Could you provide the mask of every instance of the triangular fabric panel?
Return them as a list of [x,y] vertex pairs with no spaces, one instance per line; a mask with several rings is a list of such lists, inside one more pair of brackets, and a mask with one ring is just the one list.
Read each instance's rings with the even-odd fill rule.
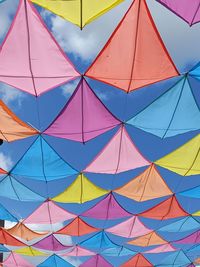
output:
[[69,246],[65,246],[58,241],[54,236],[53,234],[43,239],[32,245],[35,249],[36,248],[44,250],[57,251],[65,250],[69,248]]
[[8,173],[8,172],[1,168],[0,169],[0,175],[3,175]]
[[180,205],[178,201],[175,196],[173,196],[171,197],[146,211],[143,212],[139,214],[140,216],[153,219],[160,220],[165,220],[169,219],[182,217],[190,215],[180,206]]
[[30,126],[25,123],[16,116],[3,102],[3,101],[0,100],[0,139],[10,142],[29,137],[30,136],[36,135],[38,132]]
[[175,222],[169,224],[165,226],[160,228],[158,231],[164,232],[175,233],[180,233],[189,231],[196,230],[200,228],[200,223],[192,217],[190,216],[185,218],[184,218]]
[[117,257],[131,256],[130,255],[132,256],[136,254],[135,252],[123,246],[121,246],[114,244],[115,246],[111,247],[113,248],[108,248],[102,251],[101,254],[102,255],[106,257],[106,256]]
[[8,267],[34,267],[34,265],[33,265],[24,259],[20,256],[13,252],[10,253],[10,254],[3,263],[3,266]]
[[114,197],[113,194],[109,194],[108,196],[99,202],[91,208],[82,214],[83,217],[87,217],[92,218],[104,220],[117,219],[126,217],[131,216],[131,214],[121,207]]
[[[169,188],[157,170],[154,164],[150,166],[141,174],[123,186],[119,188],[114,190],[115,193],[122,195],[126,197],[134,200],[140,202],[149,200],[166,196],[170,195],[174,194],[173,193]],[[152,186],[155,185],[157,186]]]
[[71,185],[66,188],[63,192],[53,198],[52,199],[57,202],[68,203],[82,203],[93,200],[106,194],[109,193],[109,190],[102,189],[91,182],[88,179],[88,178],[84,176],[86,175],[80,174]]
[[113,8],[117,5],[124,1],[125,0],[108,0],[104,1],[92,0],[75,0],[71,1],[67,0],[59,0],[55,1],[47,0],[30,0],[33,2],[43,7],[69,21],[75,24],[81,28],[81,29],[87,24],[91,22],[108,11]]
[[88,77],[99,80],[119,88],[127,92],[129,92],[147,85],[178,75],[178,73],[161,39],[151,16],[145,0],[135,0],[107,43],[94,62],[89,68],[86,73]]
[[42,202],[46,199],[45,198],[37,194],[33,191],[19,182],[14,178],[12,176],[8,176],[1,180],[0,182],[0,188],[1,188],[0,192],[0,196],[3,197],[15,200],[22,201],[30,201],[34,202],[39,201],[37,202]]
[[125,263],[120,266],[125,267],[134,267],[132,266],[137,267],[153,267],[153,265],[142,255],[140,254],[138,254]]
[[73,236],[80,236],[92,233],[98,231],[99,229],[92,226],[91,226],[82,220],[81,218],[77,217],[77,218],[72,221],[72,222],[65,226],[61,229],[56,232],[56,234],[59,234]]
[[37,180],[48,181],[65,178],[73,175],[77,173],[74,169],[61,158],[55,151],[43,138],[39,136],[33,144],[29,148],[18,163],[15,166],[10,173],[15,177],[20,177]]
[[197,186],[197,187],[187,190],[180,192],[179,195],[191,198],[200,198],[200,186]]
[[179,267],[186,266],[191,263],[191,262],[187,256],[186,256],[184,252],[180,250],[181,251],[173,252],[168,256],[163,259],[160,263],[160,266],[170,267],[175,266]]
[[110,112],[92,90],[89,86],[85,79],[81,79],[80,83],[78,84],[77,88],[69,101],[62,110],[56,118],[44,133],[54,136],[81,142],[86,142],[106,132],[111,129],[120,124],[120,121],[115,117]]
[[0,250],[1,254],[3,252],[10,252],[10,250],[4,246],[5,245],[0,244]]
[[179,244],[197,244],[197,246],[200,242],[200,230],[188,236],[186,236],[186,237],[179,240],[174,243]]
[[62,256],[73,257],[80,257],[91,256],[95,255],[95,253],[89,250],[83,248],[79,246],[74,246],[76,247],[72,247],[72,249],[67,252],[63,254],[62,255]]
[[0,70],[0,81],[37,96],[51,89],[79,76],[79,74],[75,69],[71,62],[67,58],[43,22],[36,10],[30,2],[26,0],[20,0],[19,7],[16,16],[6,37],[0,52],[0,59],[1,63]]
[[[198,253],[199,256],[200,246],[199,244],[195,244],[191,246],[191,244],[189,244],[189,245],[191,248],[189,249],[189,253],[196,253],[194,254]],[[199,257],[196,261],[195,259],[195,264],[199,264],[195,266],[198,266],[200,263],[200,259]],[[187,246],[189,246],[187,244],[182,244]]]
[[157,0],[158,2],[162,4],[178,16],[182,18],[184,20],[191,26],[196,23],[200,22],[200,1],[198,0],[188,1],[190,0]]
[[88,260],[79,266],[82,267],[95,267],[93,266],[98,267],[110,267],[114,266],[112,265],[105,260],[102,256],[98,255],[97,255],[93,257]]
[[119,247],[119,246],[115,244],[110,240],[105,232],[100,232],[93,236],[88,239],[87,239],[82,242],[81,241],[81,245],[87,248],[97,251],[102,250],[102,251],[107,249],[112,248]]
[[170,89],[155,100],[149,105],[134,117],[128,121],[128,123],[147,132],[151,133],[159,137],[164,138],[170,137],[187,132],[197,130],[200,128],[200,110],[193,95],[187,76],[184,77]]
[[26,245],[12,236],[5,230],[2,228],[0,228],[0,243],[5,245],[14,246],[24,246]]
[[2,220],[6,220],[14,222],[16,222],[19,220],[11,214],[7,209],[0,204],[0,219]]
[[133,240],[128,242],[128,244],[134,245],[137,246],[145,247],[157,245],[162,245],[167,243],[167,241],[162,238],[155,232],[151,232],[151,233],[144,235]]
[[28,228],[22,223],[19,223],[17,224],[13,227],[9,229],[6,229],[7,232],[13,236],[15,236],[24,240],[29,241],[34,240],[32,239],[41,238],[48,234],[46,233],[39,233],[35,232]]
[[198,64],[193,67],[189,73],[190,77],[191,75],[192,77],[197,79],[200,80],[200,61]]
[[191,215],[195,216],[199,217],[200,215],[200,210],[196,212]]
[[132,238],[144,235],[149,233],[153,231],[152,230],[148,228],[139,220],[137,216],[135,216],[125,221],[110,228],[106,229],[106,231],[115,235],[116,235],[128,238]]
[[165,245],[161,245],[153,249],[151,249],[147,251],[145,251],[145,253],[149,253],[152,254],[150,253],[154,254],[155,252],[155,254],[159,253],[172,252],[176,250],[173,246],[172,248],[172,245],[168,244],[163,244]]
[[200,134],[199,134],[188,142],[155,162],[158,165],[162,167],[170,170],[183,176],[197,175],[200,174]]
[[23,223],[28,224],[51,224],[63,222],[67,220],[72,219],[76,217],[77,216],[73,214],[64,210],[64,209],[55,204],[54,202],[50,201],[46,201],[41,205],[30,215],[23,221]]
[[109,142],[104,148],[96,157],[86,168],[84,171],[87,172],[99,173],[114,174],[124,172],[151,164],[148,160],[143,157],[132,141],[126,130],[124,126],[121,126],[117,132]]
[[36,266],[39,267],[51,267],[49,266],[54,267],[73,267],[73,265],[71,265],[71,264],[67,262],[63,259],[57,255],[53,255],[49,257],[43,262]]
[[47,256],[47,254],[35,249],[31,247],[26,247],[24,248],[18,249],[14,251],[15,253],[26,256]]

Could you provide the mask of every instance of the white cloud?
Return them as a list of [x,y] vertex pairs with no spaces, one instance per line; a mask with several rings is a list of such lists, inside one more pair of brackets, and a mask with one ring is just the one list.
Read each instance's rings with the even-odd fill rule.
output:
[[172,12],[156,1],[148,0],[147,2],[152,15],[161,36],[170,54],[176,65],[182,73],[189,70],[193,65],[199,61],[200,31],[200,24],[197,24],[191,27],[184,21]]
[[66,84],[61,87],[62,88],[62,92],[65,97],[67,97],[71,95],[72,95],[72,94],[76,88],[79,82],[79,80],[76,80],[72,81]]
[[7,32],[10,25],[11,24],[13,15],[15,14],[18,3],[18,1],[8,0],[6,0],[6,1],[0,4],[0,40],[4,38],[4,37]]
[[75,25],[65,20],[46,11],[41,13],[44,19],[51,21],[51,29],[54,35],[59,43],[66,52],[71,53],[77,58],[86,61],[90,61],[100,50],[107,40],[122,17],[125,11],[128,7],[131,1],[128,0],[123,3],[109,12],[102,16],[98,19],[87,25],[82,31]]
[[21,91],[11,87],[11,86],[4,84],[1,83],[0,86],[0,97],[3,101],[4,103],[8,105],[9,104],[12,102],[15,102],[15,107],[16,105],[21,106],[22,102],[25,97],[25,94],[21,92]]
[[0,152],[0,168],[1,168],[8,171],[13,166],[13,162],[12,162],[11,158],[2,152]]
[[109,97],[108,94],[101,92],[96,92],[97,95],[101,100],[106,101],[110,98]]

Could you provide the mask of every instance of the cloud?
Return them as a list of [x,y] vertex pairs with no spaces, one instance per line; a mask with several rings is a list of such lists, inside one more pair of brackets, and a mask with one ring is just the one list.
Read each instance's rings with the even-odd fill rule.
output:
[[0,40],[2,40],[5,36],[12,21],[13,15],[15,14],[18,3],[18,1],[8,0],[6,0],[6,1],[0,4],[0,36]]
[[97,96],[102,100],[105,101],[109,100],[109,98],[108,94],[101,92],[96,92]]
[[72,96],[72,94],[76,88],[79,82],[79,80],[77,79],[75,80],[74,80],[66,84],[61,87],[62,91],[62,93],[65,97],[69,97],[71,94]]
[[[72,95],[77,86],[79,82],[79,79],[75,79],[77,80],[74,80],[66,84],[61,87],[63,96],[65,96],[67,98]],[[103,101],[105,101],[109,100],[109,98],[108,94],[103,92],[97,92],[99,91],[95,92],[98,97]]]
[[199,56],[200,37],[199,39],[200,33],[200,24],[197,24],[191,27],[185,22],[172,12],[156,1],[147,0],[148,5],[154,20],[161,36],[167,48],[170,55],[174,61],[174,62],[181,72],[181,74],[191,69],[191,67],[195,65],[199,60]]
[[125,11],[128,7],[131,1],[128,0],[123,3],[93,22],[85,27],[82,31],[75,25],[61,18],[50,13],[45,11],[41,12],[41,14],[46,21],[50,23],[52,32],[61,46],[67,53],[71,53],[75,58],[80,59],[87,62],[92,60],[94,57],[100,50],[107,40],[122,17]]
[[21,91],[14,88],[8,85],[4,84],[0,84],[0,96],[4,103],[8,105],[9,104],[12,102],[15,102],[15,108],[17,104],[20,108],[23,100],[24,100],[25,96],[25,94],[21,92]]
[[2,152],[0,152],[0,168],[1,168],[5,170],[10,170],[13,165],[13,163],[10,157],[5,154]]

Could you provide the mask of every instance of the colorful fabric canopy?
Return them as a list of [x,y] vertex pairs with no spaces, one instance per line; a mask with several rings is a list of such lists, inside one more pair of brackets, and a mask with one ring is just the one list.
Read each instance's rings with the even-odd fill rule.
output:
[[121,218],[122,218],[130,216],[132,215],[121,206],[120,205],[115,198],[111,192],[109,195],[95,205],[87,211],[82,214],[82,216],[92,218],[106,220]]
[[86,142],[108,131],[121,123],[106,107],[96,95],[92,90],[88,84],[85,79],[81,79],[75,91],[68,102],[65,106],[60,113],[52,123],[44,132],[49,135],[81,142],[85,143]]
[[54,203],[53,201],[48,200],[43,203],[31,214],[24,220],[25,225],[26,224],[51,224],[49,225],[56,223],[63,222],[66,220],[72,219],[76,217],[75,215],[69,212],[68,212]]
[[131,266],[140,267],[144,266],[147,267],[153,267],[153,266],[142,254],[138,254],[132,258],[121,266],[124,267],[133,267]]
[[15,250],[14,252],[21,255],[27,256],[31,256],[35,257],[40,256],[47,256],[49,255],[42,252],[31,247],[27,246],[27,247]]
[[184,20],[191,26],[196,23],[200,22],[200,1],[198,0],[191,1],[187,0],[181,0],[183,1],[175,0],[156,0],[160,3],[166,7],[178,16],[182,18]]
[[181,207],[181,206],[175,196],[173,196],[169,198],[160,203],[153,207],[148,210],[141,213],[139,215],[143,217],[150,218],[158,220],[165,220],[169,219],[182,217],[190,215]]
[[25,246],[25,244],[18,240],[8,233],[5,229],[1,228],[0,229],[0,243],[3,244],[11,246]]
[[144,247],[158,245],[163,245],[169,242],[167,242],[167,241],[160,237],[157,233],[153,231],[153,232],[147,234],[137,238],[133,240],[128,242],[128,243],[132,245]]
[[37,130],[33,129],[33,128],[22,121],[5,105],[3,101],[0,100],[0,138],[4,140],[9,142],[18,140],[29,137],[30,136],[36,135],[38,133]]
[[65,250],[69,248],[69,246],[67,246],[63,245],[52,233],[52,235],[48,235],[50,236],[44,238],[36,243],[32,245],[35,248],[45,250],[52,251],[57,252],[55,251],[60,251]]
[[106,229],[106,231],[115,235],[116,235],[128,238],[132,238],[144,235],[149,233],[153,231],[152,230],[147,228],[139,219],[139,218],[135,216],[125,221],[110,228]]
[[132,4],[120,23],[96,59],[86,72],[86,76],[95,79],[99,80],[128,92],[171,77],[177,76],[178,72],[171,59],[161,39],[151,16],[145,0],[135,0]]
[[[162,20],[175,31],[180,27],[180,32],[184,32],[180,43],[187,45],[183,37],[186,35],[187,41],[196,44],[193,35],[187,35],[192,30],[182,31],[182,24],[176,25],[176,19],[171,22],[165,19],[165,11],[160,4],[151,5],[145,0],[124,1],[120,0],[45,0],[20,0],[14,17],[15,3],[12,8],[8,1],[1,5],[0,60],[0,206],[0,266],[17,267],[69,267],[73,266],[92,267],[193,267],[199,262],[200,244],[200,187],[199,182],[200,172],[199,159],[200,145],[200,98],[199,94],[200,74],[200,64],[193,54],[196,49],[187,48],[188,56],[193,55],[184,65],[178,61],[176,38],[182,36],[174,34],[172,40],[166,27],[162,27]],[[177,1],[157,0],[192,25],[199,22],[200,2],[195,0],[189,4],[188,0]],[[57,15],[82,28],[122,2],[121,6],[83,31],[56,16]],[[102,39],[107,39],[109,31],[120,21],[108,40],[104,45]],[[171,40],[176,63],[169,55]],[[163,11],[161,20],[157,18],[157,7]],[[6,35],[6,25],[10,20],[11,26]],[[7,106],[15,108],[16,116]],[[180,67],[181,73],[176,68],[176,64]],[[91,57],[98,52],[96,59]],[[186,60],[182,52],[182,61]],[[23,95],[18,89],[27,93]],[[67,56],[61,47],[68,52]],[[165,45],[161,37],[167,41]],[[110,20],[110,25],[105,24]]]
[[83,248],[79,246],[75,246],[70,249],[69,250],[69,251],[63,254],[62,255],[62,256],[73,257],[80,257],[91,256],[95,255],[95,253],[89,250]]
[[198,232],[195,232],[192,234],[188,236],[186,236],[186,237],[175,242],[177,244],[199,244],[200,240],[200,231],[196,231]]
[[[199,161],[200,156],[199,151],[200,153],[200,135],[198,135],[185,144],[173,151],[169,154],[158,160],[155,163],[160,166],[170,170],[179,174],[183,176],[197,175],[200,174],[200,159]],[[186,155],[183,158],[182,155]]]
[[0,218],[1,220],[5,220],[13,222],[17,222],[18,220],[15,216],[10,213],[4,206],[0,204]]
[[173,263],[176,266],[186,266],[191,264],[189,263],[191,263],[189,259],[185,254],[184,252],[180,250],[181,251],[174,252],[169,255],[165,257],[164,258],[160,263],[161,267],[163,265],[168,267],[172,266]]
[[[156,198],[162,197],[173,194],[157,170],[154,164],[151,164],[144,172],[120,188],[114,190],[115,193],[119,194],[139,202],[145,201]],[[152,187],[152,183],[156,183],[156,187]]]
[[84,172],[103,173],[111,174],[115,174],[127,171],[148,165],[151,163],[141,154],[132,141],[126,130],[124,126],[122,125],[114,136],[110,141],[104,148],[96,157],[84,170]]
[[39,136],[35,141],[29,148],[18,162],[14,167],[11,172],[12,176],[17,177],[23,177],[29,179],[48,181],[65,178],[72,175],[77,174],[77,171],[74,169],[60,157],[54,149],[47,143],[45,139]]
[[0,181],[1,190],[0,191],[0,196],[3,197],[19,201],[32,201],[32,202],[36,201],[41,202],[45,200],[45,198],[36,193],[32,190],[18,181],[13,177],[9,175],[8,175]]
[[176,250],[174,247],[169,244],[165,244],[158,246],[155,248],[145,251],[145,253],[151,254],[155,254],[168,252],[172,252]]
[[33,265],[17,254],[12,252],[10,254],[3,263],[3,266],[7,267],[18,266],[34,267],[34,265]]
[[194,66],[192,70],[190,70],[189,74],[190,76],[195,78],[199,80],[200,78],[200,63],[198,63],[198,64]]
[[164,232],[170,232],[174,233],[183,232],[192,231],[198,229],[200,225],[200,223],[192,217],[190,216],[189,216],[169,224],[160,228],[159,231]]
[[26,92],[37,96],[45,92],[79,76],[79,74],[59,46],[41,19],[39,15],[31,3],[27,0],[20,0],[19,7],[10,29],[1,48],[0,55],[1,66],[0,69],[0,81],[1,81]]
[[100,267],[104,266],[105,267],[112,267],[112,265],[105,260],[102,256],[98,255],[97,255],[95,256],[94,256],[87,261],[80,265],[82,267],[94,267],[92,266]]
[[92,226],[91,226],[84,221],[79,217],[77,217],[71,222],[69,224],[65,226],[61,229],[56,232],[56,234],[66,235],[73,236],[80,236],[88,234],[93,233],[99,230],[99,229]]
[[107,249],[118,247],[118,245],[114,244],[110,239],[105,232],[101,232],[96,234],[90,238],[85,240],[82,242],[81,243],[82,246],[93,250],[96,251],[103,251]]
[[[146,107],[134,117],[127,122],[136,127],[160,137],[163,138],[171,137],[180,134],[191,131],[198,130],[200,123],[200,110],[194,97],[190,84],[189,80],[186,74],[181,80],[151,103],[150,105]],[[159,114],[157,111],[159,108]]]
[[87,24],[91,22],[117,5],[124,1],[125,0],[108,0],[104,1],[82,0],[77,0],[73,1],[67,0],[58,0],[54,1],[48,0],[30,0],[33,2],[45,8],[67,20],[75,24],[81,28],[81,29]]
[[55,255],[53,255],[49,257],[43,262],[38,265],[38,267],[56,266],[61,267],[73,267],[73,265],[72,265],[57,255],[53,254]]
[[18,238],[28,241],[30,241],[37,238],[42,238],[49,233],[41,233],[33,231],[27,227],[21,222],[19,222],[13,227],[5,230],[12,235],[17,237]]
[[70,186],[64,191],[58,195],[53,198],[53,200],[57,202],[68,203],[84,203],[92,200],[102,196],[110,192],[101,188],[95,185],[91,182],[89,181],[85,175],[81,174],[80,174]]

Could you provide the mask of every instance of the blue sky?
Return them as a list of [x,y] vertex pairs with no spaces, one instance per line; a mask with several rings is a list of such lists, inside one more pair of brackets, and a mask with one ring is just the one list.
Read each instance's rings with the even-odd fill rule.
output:
[[[125,2],[92,23],[86,26],[83,31],[74,25],[40,8],[38,8],[47,25],[57,40],[79,71],[83,73],[91,63],[101,49],[132,1],[126,0]],[[182,20],[165,8],[153,0],[147,0],[148,4],[156,24],[166,46],[175,64],[181,73],[184,73],[191,69],[195,64],[199,62],[200,32],[200,24],[196,24],[191,28]],[[41,130],[45,129],[56,116],[61,109],[68,100],[76,86],[76,82],[72,82],[51,91],[41,96],[37,100],[32,96],[10,87],[0,82],[0,98],[22,119],[38,129],[39,125],[36,109],[39,108]],[[124,114],[124,106],[126,102],[126,94],[120,90],[107,85],[89,80],[89,82],[92,88],[111,111],[122,120],[130,118],[150,102],[161,94],[177,81],[177,77],[142,89],[130,94],[127,100],[126,114]],[[70,141],[50,137],[46,137],[46,139],[64,159],[77,169],[82,170],[106,144],[111,138],[117,129],[115,129],[89,142],[85,145]],[[128,131],[135,143],[141,151],[149,160],[153,161],[159,158],[183,144],[197,134],[199,131],[185,134],[164,140],[141,131],[132,127],[128,126]],[[0,152],[0,163],[2,167],[8,169],[16,163],[33,141],[34,137],[28,139],[9,144],[4,143]],[[117,187],[130,180],[143,169],[141,169],[114,176],[110,175],[97,175],[91,174],[87,176],[98,185],[108,189],[112,189],[112,184]],[[200,184],[200,176],[195,176],[195,178],[187,177],[183,178],[166,170],[159,168],[160,171],[168,185],[176,192],[192,187]],[[17,0],[7,0],[0,5],[0,41],[2,41],[8,29],[16,10],[18,2]],[[0,202],[4,204],[14,215],[27,216],[39,203],[24,203],[23,208],[20,203],[0,198]],[[136,213],[161,201],[160,199],[144,203],[135,203],[132,206],[132,202],[120,197],[119,199],[128,210]],[[72,182],[74,177],[61,180],[55,187],[55,182],[51,182],[50,191],[52,196],[60,192]],[[200,205],[199,200],[191,200],[189,203],[187,198],[179,197],[179,199],[184,208],[190,212],[196,211]],[[21,181],[31,188],[38,190],[41,194],[45,196],[43,184],[41,182],[27,181],[22,176]],[[67,204],[63,206],[70,210],[74,210],[78,213],[93,204],[85,204],[81,210],[79,206]],[[193,90],[199,104],[200,105],[199,82],[192,80]]]

